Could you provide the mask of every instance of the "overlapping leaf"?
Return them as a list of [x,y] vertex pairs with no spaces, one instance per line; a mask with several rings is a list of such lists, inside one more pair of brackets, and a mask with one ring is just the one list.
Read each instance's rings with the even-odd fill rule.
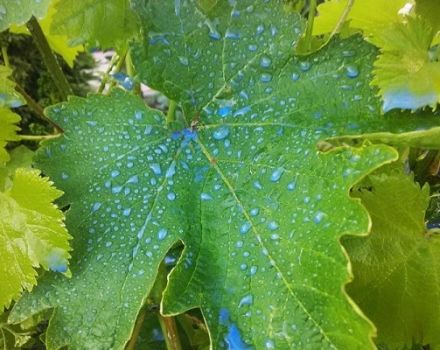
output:
[[[39,21],[41,27],[43,31],[52,50],[61,55],[69,66],[73,67],[74,62],[75,58],[79,52],[83,51],[83,45],[76,45],[72,47],[68,45],[69,41],[69,36],[63,35],[51,34],[50,29],[56,13],[56,7],[61,0],[52,0],[48,9],[46,16]],[[12,26],[10,30],[15,33],[21,33],[28,34],[29,32],[24,24],[23,26]]]
[[162,304],[163,313],[174,315],[199,306],[206,318],[214,348],[339,348],[343,349],[372,348],[373,327],[346,296],[342,288],[349,278],[348,261],[338,241],[343,234],[366,234],[369,224],[365,210],[348,196],[350,187],[375,168],[396,158],[396,151],[384,145],[364,146],[358,149],[340,148],[325,156],[316,152],[317,141],[331,136],[379,131],[408,131],[438,123],[435,119],[417,118],[380,117],[378,102],[368,84],[371,67],[376,51],[358,38],[333,43],[318,54],[305,59],[292,58],[293,48],[301,32],[300,16],[284,13],[283,1],[217,1],[203,8],[198,1],[140,1],[134,2],[144,24],[144,38],[133,50],[134,63],[143,80],[182,104],[186,119],[179,130],[168,130],[161,113],[147,108],[134,96],[118,91],[109,96],[92,96],[86,99],[75,98],[50,110],[49,115],[65,129],[65,138],[47,144],[39,157],[39,164],[66,193],[62,203],[71,205],[66,222],[75,238],[71,280],[49,275],[15,307],[10,320],[18,321],[47,308],[56,308],[47,333],[47,348],[54,349],[66,345],[79,349],[122,349],[130,336],[137,314],[153,284],[159,264],[171,246],[180,239],[185,245],[183,255],[170,276]]
[[138,30],[138,20],[135,13],[131,10],[130,5],[128,0],[117,0],[113,1],[101,0],[85,0],[81,1],[73,0],[64,0],[56,6],[57,11],[54,18],[51,29],[53,34],[61,35],[69,37],[71,46],[75,46],[79,44],[87,44],[93,47],[98,46],[104,49],[116,47],[126,47],[126,41],[135,36]]
[[427,232],[424,221],[429,199],[429,187],[421,188],[415,184],[411,176],[403,174],[402,170],[393,168],[372,175],[356,189],[356,197],[360,198],[372,217],[373,224],[371,236],[364,238],[351,238],[344,241],[353,263],[355,281],[347,287],[349,292],[378,328],[378,342],[387,346],[391,349],[399,349],[410,346],[414,343],[425,345],[429,344],[434,348],[440,344],[439,332],[440,322],[439,310],[440,306],[438,281],[440,277],[440,241],[438,235]]
[[36,283],[36,268],[40,266],[55,271],[68,272],[67,263],[69,246],[68,241],[69,237],[63,223],[64,214],[51,203],[62,194],[50,184],[47,178],[40,177],[38,170],[17,169],[11,187],[0,193],[0,250],[3,262],[0,267],[0,278],[2,282],[0,290],[0,308],[8,307],[11,301],[19,296],[23,289],[31,290]]
[[[355,2],[347,18],[350,28],[362,30],[366,39],[379,47],[381,52],[375,65],[373,85],[379,86],[384,101],[383,110],[388,111],[395,108],[409,109],[414,110],[426,106],[431,106],[434,110],[440,99],[440,65],[436,51],[430,51],[438,31],[438,20],[435,16],[436,8],[435,2],[421,1],[417,6],[417,17],[414,10],[414,3],[403,0],[382,1],[361,0]],[[330,32],[340,17],[347,3],[347,0],[331,0],[319,5],[319,15],[314,26],[314,33],[318,35]]]
[[23,97],[19,93],[15,91],[15,83],[11,80],[9,78],[12,73],[11,69],[5,66],[0,65],[0,107],[9,107],[13,108],[18,107],[24,104]]
[[4,0],[0,0],[0,32],[3,31],[12,25],[21,25],[27,22],[33,15],[38,18],[46,16],[45,15],[51,0],[22,0],[18,1]]
[[5,148],[8,141],[16,141],[20,139],[16,133],[20,128],[16,125],[20,120],[20,116],[8,109],[0,106],[0,127],[1,125],[0,132],[0,167],[5,165],[9,159],[9,155]]

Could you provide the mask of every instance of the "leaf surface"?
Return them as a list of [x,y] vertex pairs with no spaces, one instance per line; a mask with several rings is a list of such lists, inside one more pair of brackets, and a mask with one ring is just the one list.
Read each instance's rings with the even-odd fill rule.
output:
[[344,244],[353,263],[354,281],[348,285],[348,291],[378,328],[378,343],[386,345],[391,349],[410,347],[414,343],[437,347],[440,343],[439,334],[440,320],[439,314],[440,304],[438,296],[440,292],[438,282],[440,275],[440,242],[438,234],[429,233],[425,225],[425,214],[429,201],[429,186],[421,187],[414,182],[412,176],[404,174],[400,168],[394,167],[386,171],[382,170],[368,177],[355,191],[356,197],[361,199],[372,217],[372,232],[369,237],[344,239]]
[[11,187],[0,193],[0,251],[3,261],[0,268],[0,278],[3,282],[0,291],[0,305],[2,309],[9,306],[11,301],[18,298],[23,289],[30,290],[36,283],[37,267],[42,266],[43,268],[68,274],[67,262],[69,246],[68,241],[69,237],[63,223],[64,214],[51,203],[62,194],[50,184],[47,178],[40,177],[38,170],[16,169]]
[[98,46],[104,49],[118,47],[125,47],[128,40],[135,36],[138,30],[138,20],[134,12],[132,11],[128,0],[118,0],[114,1],[100,0],[64,0],[56,5],[56,11],[51,28],[51,34],[66,36],[70,39],[71,46],[75,46],[81,44],[87,44],[93,47]]
[[21,25],[27,22],[32,16],[36,16],[38,18],[44,17],[49,6],[51,0],[23,0],[19,1],[13,0],[0,0],[0,32],[6,30],[9,26],[14,25]]
[[342,287],[350,278],[348,262],[339,242],[341,236],[348,233],[362,235],[368,231],[369,221],[365,210],[348,196],[349,189],[372,170],[397,158],[396,150],[384,145],[366,145],[357,149],[343,147],[324,155],[317,152],[315,143],[331,136],[380,131],[399,132],[437,125],[436,119],[408,117],[403,124],[399,114],[382,119],[378,102],[368,83],[376,51],[357,37],[344,41],[334,41],[319,54],[303,59],[292,56],[293,48],[301,33],[302,25],[297,15],[284,12],[282,1],[247,1],[216,1],[208,12],[194,1],[135,1],[135,9],[142,17],[144,38],[134,46],[132,55],[137,71],[145,82],[181,103],[186,117],[176,131],[168,130],[162,113],[146,108],[138,98],[117,90],[110,96],[91,96],[87,99],[73,98],[68,102],[50,109],[48,113],[65,131],[65,137],[46,144],[39,156],[39,165],[66,194],[61,203],[70,206],[66,224],[75,238],[71,280],[49,274],[31,294],[24,296],[14,309],[10,320],[18,321],[47,308],[56,308],[47,332],[48,348],[55,349],[67,345],[77,349],[122,349],[129,338],[138,312],[154,282],[159,264],[175,242],[182,241],[186,248],[171,276],[162,303],[162,313],[175,314],[200,306],[209,327],[213,348],[338,348],[343,349],[372,348],[373,327],[347,297]]

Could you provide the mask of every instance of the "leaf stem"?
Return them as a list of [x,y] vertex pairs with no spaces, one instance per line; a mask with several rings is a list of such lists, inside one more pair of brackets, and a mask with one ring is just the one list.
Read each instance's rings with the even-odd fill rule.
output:
[[7,46],[3,45],[2,44],[1,49],[2,55],[4,63],[7,68],[11,68],[9,57],[7,51]]
[[22,140],[33,141],[37,141],[35,142],[46,140],[54,139],[60,137],[61,135],[59,132],[58,134],[42,135],[18,135]]
[[56,57],[52,51],[46,38],[36,18],[33,15],[26,25],[32,36],[34,41],[53,80],[63,99],[66,100],[68,95],[72,95],[73,92],[58,62]]
[[307,26],[304,39],[305,46],[307,51],[311,51],[311,47],[313,28],[314,20],[316,13],[317,0],[310,0],[308,17]]
[[167,350],[182,350],[182,349],[179,337],[176,323],[174,317],[169,317],[163,316],[159,314],[159,321],[165,340]]
[[176,112],[177,103],[173,100],[169,100],[168,113],[167,111],[166,120],[167,124],[171,123],[171,122],[175,121],[175,110]]
[[[115,72],[119,72],[122,68],[126,59],[127,53],[127,49],[120,57],[118,62],[115,67]],[[109,94],[113,88],[116,84],[115,80],[111,81],[108,91]]]
[[112,57],[108,67],[103,76],[99,87],[97,93],[101,95],[109,79],[109,77],[110,73],[120,58],[118,54],[116,52]]
[[347,18],[347,17],[351,10],[354,4],[354,1],[356,0],[349,0],[347,4],[344,9],[344,10],[335,27],[331,33],[327,42],[336,34],[339,33],[343,25]]
[[126,350],[132,350],[136,349],[136,344],[146,316],[147,311],[147,307],[144,306],[141,310],[137,318],[135,326],[131,337],[125,349]]
[[53,121],[47,117],[45,115],[43,107],[37,102],[29,95],[27,93],[21,86],[16,83],[15,90],[23,96],[27,103],[27,104],[31,110],[35,112],[36,116],[40,119],[48,123],[54,127],[56,132],[60,133],[63,132],[63,129]]
[[[131,51],[129,51],[127,52],[126,61],[126,66],[127,74],[133,79],[136,73],[135,72],[133,64],[131,55]],[[142,93],[140,83],[136,81],[134,81],[134,86],[133,90],[134,94],[135,94],[142,97]]]

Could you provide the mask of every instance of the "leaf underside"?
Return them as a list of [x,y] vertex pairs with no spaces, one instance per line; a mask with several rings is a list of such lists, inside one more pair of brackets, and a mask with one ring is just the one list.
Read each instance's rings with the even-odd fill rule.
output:
[[185,116],[184,125],[190,120],[199,121],[173,132],[166,127],[162,113],[148,108],[136,97],[117,90],[110,96],[91,96],[87,99],[71,98],[69,102],[50,108],[47,114],[65,130],[65,137],[46,144],[39,154],[38,164],[65,193],[61,205],[70,205],[66,224],[74,237],[71,280],[48,273],[35,290],[21,299],[11,314],[11,320],[17,322],[44,309],[55,308],[47,333],[47,347],[52,350],[68,344],[75,349],[122,349],[129,338],[138,312],[153,284],[159,264],[174,243],[181,240],[185,246],[182,256],[170,276],[161,306],[163,314],[176,314],[200,306],[209,327],[213,347],[320,349],[329,348],[352,349],[372,348],[373,327],[348,298],[342,288],[350,277],[347,259],[338,240],[345,234],[367,234],[369,221],[365,210],[348,196],[349,189],[374,169],[397,158],[396,150],[384,145],[366,145],[356,149],[344,147],[324,155],[316,152],[316,142],[329,137],[370,132],[403,132],[436,125],[436,121],[423,116],[407,116],[404,123],[399,115],[380,117],[379,102],[368,84],[376,51],[358,37],[343,41],[335,40],[318,54],[301,60],[292,56],[292,50],[303,29],[298,15],[284,13],[282,1],[246,1],[219,1],[207,12],[194,1],[135,1],[135,7],[144,24],[144,38],[133,46],[133,61],[144,82],[181,103]]

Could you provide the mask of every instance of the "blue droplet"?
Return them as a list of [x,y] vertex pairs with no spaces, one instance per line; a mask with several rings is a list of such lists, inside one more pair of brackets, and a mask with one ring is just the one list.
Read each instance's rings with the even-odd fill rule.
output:
[[174,201],[176,197],[176,194],[173,192],[169,192],[171,193],[168,193],[167,197],[170,201]]
[[270,82],[272,79],[272,75],[268,73],[263,73],[260,78],[261,82],[266,83]]
[[270,67],[271,63],[272,62],[270,58],[266,56],[262,56],[260,60],[260,65],[262,68],[266,68]]
[[228,116],[231,112],[232,109],[231,106],[226,106],[228,105],[224,106],[218,109],[218,114],[220,117],[224,117]]
[[291,182],[287,185],[287,189],[290,191],[291,191],[295,190],[296,186],[296,182]]
[[219,321],[220,325],[222,325],[226,326],[229,322],[229,311],[226,309],[221,307],[219,317]]
[[259,213],[259,208],[254,208],[250,210],[250,215],[253,216],[257,216]]
[[66,180],[69,179],[69,175],[65,172],[62,172],[61,175],[62,180]]
[[294,82],[295,81],[299,80],[300,76],[298,73],[292,73],[291,78]]
[[257,35],[261,35],[264,32],[265,28],[263,24],[261,24],[257,26],[256,33]]
[[163,228],[159,230],[157,235],[159,240],[161,240],[165,239],[168,233],[168,230],[164,228]]
[[65,273],[68,270],[67,263],[66,259],[61,255],[63,250],[59,249],[55,249],[47,256],[47,261],[49,269],[55,272]]
[[269,222],[268,227],[270,230],[277,230],[279,227],[278,223],[274,221],[270,221],[272,222]]
[[176,172],[176,165],[175,161],[173,161],[170,166],[167,170],[166,174],[166,178],[172,178]]
[[235,324],[231,324],[228,328],[228,332],[225,336],[224,339],[228,347],[228,350],[247,350],[252,349],[242,340],[240,332],[238,328]]
[[277,168],[271,175],[270,180],[273,182],[278,182],[283,174],[284,173],[284,169],[282,168]]
[[233,115],[235,117],[242,116],[251,111],[251,107],[250,106],[246,106],[236,111]]
[[209,37],[214,40],[219,40],[221,39],[221,35],[217,30],[211,29],[209,33]]
[[239,307],[241,307],[245,305],[251,305],[253,302],[253,296],[249,294],[249,295],[244,296],[240,301],[239,303]]
[[92,212],[97,212],[95,211],[99,210],[102,205],[102,203],[100,202],[95,202],[92,207]]
[[240,228],[240,232],[241,234],[245,234],[249,231],[251,227],[251,223],[247,221],[247,222],[244,223]]
[[123,210],[123,214],[124,216],[128,216],[130,215],[132,210],[130,209],[132,208],[128,208]]
[[225,36],[227,39],[236,40],[240,39],[240,33],[231,31],[229,30],[228,29],[225,35]]
[[118,176],[119,174],[120,176],[120,172],[117,170],[113,170],[111,173],[111,177],[114,178]]
[[222,140],[226,138],[229,134],[229,127],[225,126],[222,126],[218,128],[213,132],[213,138],[217,140]]
[[346,65],[346,73],[347,77],[351,78],[355,78],[358,77],[359,73],[359,71],[357,67],[352,65],[348,65],[347,67]]
[[263,188],[262,184],[258,181],[254,181],[253,185],[256,189],[261,190]]
[[202,201],[207,201],[212,200],[212,196],[206,193],[201,193],[200,197]]
[[160,175],[161,173],[161,168],[159,164],[158,163],[154,163],[150,165],[150,169],[152,170],[155,175]]
[[310,62],[306,61],[302,61],[301,63],[300,61],[300,69],[305,72],[309,70],[311,67],[311,66]]
[[275,345],[273,341],[269,339],[265,341],[265,349],[275,349]]
[[315,215],[313,219],[314,223],[318,224],[322,221],[325,216],[324,212],[318,211]]

